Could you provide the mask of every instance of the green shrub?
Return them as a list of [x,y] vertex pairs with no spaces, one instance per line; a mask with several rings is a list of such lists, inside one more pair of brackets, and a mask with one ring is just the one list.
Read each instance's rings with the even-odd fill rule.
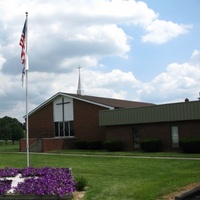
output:
[[121,151],[123,147],[122,141],[117,140],[115,141],[105,141],[104,144],[105,149],[109,151]]
[[196,138],[183,138],[185,139],[181,139],[179,142],[180,149],[185,153],[200,153],[200,138],[196,139],[198,138],[194,139]]
[[79,177],[75,177],[75,181],[76,185],[75,184],[76,191],[84,191],[87,185],[87,181],[86,178],[85,178],[82,176],[77,176]]
[[75,142],[75,147],[78,149],[87,149],[87,141],[84,141],[80,140]]
[[161,140],[156,138],[151,138],[153,139],[146,139],[142,141],[141,140],[140,146],[143,151],[150,152],[158,152],[162,150],[162,144]]
[[102,141],[91,141],[87,142],[87,148],[93,150],[95,150],[102,149],[103,145]]

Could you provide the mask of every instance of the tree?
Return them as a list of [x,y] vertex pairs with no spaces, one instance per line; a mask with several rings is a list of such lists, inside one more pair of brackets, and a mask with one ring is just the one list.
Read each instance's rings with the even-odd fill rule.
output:
[[11,129],[7,123],[6,123],[2,125],[2,122],[1,125],[1,132],[0,137],[1,135],[0,139],[3,140],[7,143],[8,139],[9,140],[11,136]]
[[6,143],[8,139],[9,140],[12,140],[13,144],[14,144],[15,141],[20,139],[23,138],[24,134],[24,130],[23,132],[24,127],[22,123],[21,123],[15,118],[13,118],[6,116],[0,119],[0,140],[5,140]]
[[24,135],[23,130],[19,124],[19,123],[14,122],[10,125],[11,127],[11,139],[14,145],[14,142],[22,138],[23,138]]

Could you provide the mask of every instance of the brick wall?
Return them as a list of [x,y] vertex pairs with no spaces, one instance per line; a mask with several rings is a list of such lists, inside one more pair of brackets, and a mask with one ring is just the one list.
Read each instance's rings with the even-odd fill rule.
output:
[[141,139],[150,138],[159,138],[162,142],[164,150],[169,151],[174,150],[174,148],[172,148],[172,144],[171,127],[174,126],[178,126],[179,138],[179,139],[184,138],[200,138],[200,121],[180,121],[176,122],[170,122],[162,123],[146,124],[140,125],[139,130],[140,128],[140,133]]
[[69,149],[73,149],[75,147],[74,144],[76,140],[77,139],[71,138],[43,138],[42,141],[42,152],[46,152],[58,150]]
[[47,152],[57,150],[59,150],[63,149],[64,143],[63,139],[57,138],[43,138],[42,141],[42,152]]
[[133,149],[133,137],[132,130],[131,126],[110,126],[112,127],[107,127],[106,130],[106,140],[119,140],[123,142],[123,150],[130,151],[134,150]]
[[162,142],[164,151],[172,151],[177,150],[178,152],[178,149],[174,149],[172,146],[171,129],[172,126],[178,126],[179,134],[179,139],[184,138],[200,138],[200,120],[197,120],[193,121],[171,122],[160,123],[144,124],[131,125],[115,126],[107,126],[106,129],[106,140],[119,140],[119,139],[126,145],[125,150],[134,150],[133,144],[134,142],[132,128],[137,129],[138,132],[140,136],[140,140],[142,140],[150,138],[159,138]]
[[[99,111],[103,109],[105,110],[105,108],[77,100],[74,99],[74,123],[75,137],[79,139],[86,140],[100,140],[104,141],[105,139],[105,128],[99,126]],[[53,103],[50,103],[30,116],[29,119],[29,134],[30,138],[50,138],[54,137],[54,132],[53,111]]]
[[[74,142],[75,144],[76,139],[74,138],[67,138],[69,139],[63,138],[44,138],[40,139],[41,143],[41,149],[36,148],[35,147],[33,151],[34,144],[35,145],[37,145],[38,139],[36,138],[29,138],[29,151],[32,152],[46,152],[58,150],[67,149],[74,149],[75,147]],[[20,152],[25,152],[26,150],[26,139],[21,139],[20,142]],[[38,150],[40,151],[37,151]]]
[[140,139],[141,141],[145,139],[153,138],[157,138],[161,140],[162,141],[162,145],[164,150],[170,150],[171,148],[171,142],[172,144],[171,135],[171,126],[173,126],[173,124],[169,123],[153,123],[151,124],[143,124],[136,127],[138,130],[140,137]]
[[[53,110],[53,103],[50,103],[31,115],[29,117],[29,138],[42,138],[42,152],[57,150],[62,149],[69,149],[74,148],[74,143],[76,139],[84,140],[88,140],[86,141],[92,140],[99,141],[97,140],[105,141],[105,128],[99,126],[99,111],[106,108],[103,107],[84,102],[74,99],[74,122],[75,138],[54,138],[54,133]],[[20,150],[24,148],[24,144],[22,141]]]
[[180,139],[183,138],[191,138],[193,137],[198,138],[196,137],[200,138],[200,120],[196,120],[194,121],[182,122],[181,124],[181,121],[178,125],[179,127]]
[[[22,139],[20,139],[19,143],[20,141],[20,146],[19,144],[20,148],[20,152],[22,152],[26,151],[26,139],[24,138]],[[29,138],[29,146],[35,143],[36,142],[36,138]]]
[[105,109],[106,108],[95,105],[80,101],[74,99],[74,122],[75,136],[77,139],[84,140],[95,140],[95,141],[99,140],[104,141],[105,139],[105,128],[99,126],[99,111],[103,109],[104,111]]
[[29,116],[29,137],[32,138],[43,138],[54,137],[54,130],[53,113],[53,103],[50,103],[44,107],[33,114]]

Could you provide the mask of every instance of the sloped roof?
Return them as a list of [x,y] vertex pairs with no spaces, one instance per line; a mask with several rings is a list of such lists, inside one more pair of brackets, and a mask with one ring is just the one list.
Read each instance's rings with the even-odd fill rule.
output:
[[120,108],[125,108],[142,107],[155,105],[151,103],[141,102],[125,100],[110,98],[100,97],[84,95],[80,95],[67,93],[62,93],[76,98],[77,98],[81,100],[86,100],[90,102],[93,102],[107,106],[115,108],[115,109]]
[[129,108],[110,110],[104,110],[100,111],[99,116],[99,122],[100,126],[111,126],[115,125],[136,124],[153,123],[175,121],[200,120],[200,101],[192,101],[190,102],[183,102],[166,104],[156,105],[145,107]]
[[[58,93],[53,96],[47,100],[31,111],[30,111],[28,115],[30,116],[31,115],[45,106],[53,101],[56,97],[61,96],[65,96],[69,97],[82,101],[100,106],[111,109],[126,108],[132,108],[149,106],[154,105],[154,104],[142,102],[132,101],[116,99],[111,98],[99,97],[85,95],[81,95],[69,93],[58,92]],[[26,116],[23,117],[26,118]]]

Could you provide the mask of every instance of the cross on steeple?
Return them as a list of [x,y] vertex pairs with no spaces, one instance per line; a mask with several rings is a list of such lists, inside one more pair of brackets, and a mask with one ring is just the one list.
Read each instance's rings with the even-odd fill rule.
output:
[[84,91],[82,88],[81,77],[80,71],[81,67],[80,66],[76,69],[79,69],[79,74],[78,85],[77,94],[79,95],[83,95]]

